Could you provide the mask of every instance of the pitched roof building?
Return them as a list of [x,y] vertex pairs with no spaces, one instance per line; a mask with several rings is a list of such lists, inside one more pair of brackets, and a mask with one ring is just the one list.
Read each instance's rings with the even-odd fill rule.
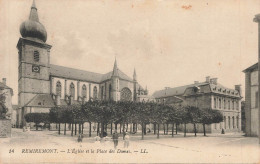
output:
[[173,88],[166,87],[165,89],[158,91],[154,92],[153,96],[155,97],[157,103],[162,103],[171,105],[196,106],[202,108],[206,108],[220,110],[223,114],[225,120],[221,123],[208,126],[207,131],[210,132],[219,132],[223,129],[228,132],[241,131],[241,101],[242,97],[241,94],[242,90],[240,85],[235,85],[235,89],[232,89],[225,87],[219,83],[217,78],[206,77],[206,79],[204,82],[200,82],[196,81],[192,84]]

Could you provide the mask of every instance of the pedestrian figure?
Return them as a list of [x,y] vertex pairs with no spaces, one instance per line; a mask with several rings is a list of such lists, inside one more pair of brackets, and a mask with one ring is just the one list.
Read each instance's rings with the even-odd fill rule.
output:
[[82,142],[82,138],[83,138],[82,134],[79,134],[78,138],[78,142]]
[[125,135],[124,144],[124,148],[128,148],[129,144],[130,137],[128,133],[126,131]]
[[118,140],[119,136],[116,130],[115,130],[112,136],[112,137],[114,144],[114,149],[116,149],[118,145]]

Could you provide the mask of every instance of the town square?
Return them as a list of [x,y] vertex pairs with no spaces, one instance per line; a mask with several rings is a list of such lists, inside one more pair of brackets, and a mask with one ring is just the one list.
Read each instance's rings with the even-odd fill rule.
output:
[[108,0],[87,1],[29,0],[2,0],[0,4],[0,41],[1,45],[0,50],[0,80],[0,163],[202,163],[260,163],[260,98],[259,93],[260,69],[260,0],[245,1],[235,0],[227,2],[223,0],[217,1],[198,0],[197,2],[186,1],[145,0],[141,1],[129,0],[124,1]]

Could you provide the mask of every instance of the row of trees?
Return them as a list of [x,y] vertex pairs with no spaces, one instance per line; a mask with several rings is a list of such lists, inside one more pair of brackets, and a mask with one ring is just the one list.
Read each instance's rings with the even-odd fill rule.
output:
[[[140,124],[142,127],[142,139],[144,138],[145,130],[146,125],[152,123],[157,131],[157,136],[159,139],[160,124],[169,125],[167,124],[172,124],[172,135],[173,137],[174,125],[176,126],[176,133],[177,131],[177,125],[184,124],[184,136],[186,136],[186,124],[192,123],[194,126],[195,137],[197,133],[196,124],[202,124],[204,131],[204,135],[206,135],[205,125],[222,122],[223,118],[222,113],[216,110],[208,109],[201,109],[196,107],[190,106],[182,107],[184,106],[171,106],[162,104],[158,104],[150,102],[126,102],[118,101],[120,102],[108,101],[89,101],[82,105],[74,105],[55,107],[50,109],[49,117],[41,117],[49,120],[34,119],[38,121],[40,120],[44,122],[57,123],[59,126],[59,135],[60,133],[60,125],[61,123],[65,124],[65,128],[68,123],[71,128],[71,135],[73,135],[73,128],[75,124],[75,135],[77,130],[77,123],[79,126],[79,133],[83,133],[83,126],[84,122],[89,122],[90,126],[89,132],[89,136],[91,136],[91,123],[98,123],[98,130],[101,125],[101,137],[103,137],[106,130],[107,125],[111,124],[111,133],[113,124],[114,124],[116,130],[118,124],[123,125],[123,133],[125,130],[125,125],[133,124],[133,131],[136,131],[137,124]],[[34,122],[33,119],[28,120],[27,118],[26,122]],[[64,128],[64,133],[66,133],[66,129]]]

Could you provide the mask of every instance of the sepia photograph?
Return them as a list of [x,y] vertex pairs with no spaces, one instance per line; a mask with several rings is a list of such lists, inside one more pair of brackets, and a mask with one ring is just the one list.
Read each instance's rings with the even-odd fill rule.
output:
[[0,0],[0,164],[19,163],[260,163],[260,53],[260,0],[147,0]]

